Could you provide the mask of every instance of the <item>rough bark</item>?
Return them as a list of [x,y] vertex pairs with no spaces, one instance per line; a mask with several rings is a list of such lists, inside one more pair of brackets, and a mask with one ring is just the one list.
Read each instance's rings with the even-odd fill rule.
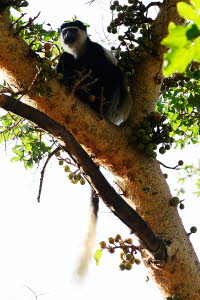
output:
[[[26,95],[26,100],[60,124],[66,127],[84,147],[88,152],[93,154],[98,162],[103,165],[115,175],[125,192],[127,202],[132,206],[147,223],[156,235],[162,239],[171,242],[167,248],[168,260],[164,268],[159,268],[152,264],[148,267],[151,275],[157,283],[165,297],[169,295],[180,294],[183,300],[190,299],[200,300],[200,270],[198,261],[176,208],[169,206],[169,201],[172,197],[168,186],[160,169],[159,165],[155,159],[143,157],[134,147],[129,145],[126,131],[111,124],[104,120],[100,120],[97,115],[72,95],[66,95],[65,91],[55,79],[49,83],[52,89],[51,96],[47,98],[37,96],[30,87],[37,72],[36,64],[38,58],[30,58],[27,46],[18,36],[14,36],[13,30],[9,30],[9,22],[5,14],[2,14],[0,20],[0,67],[10,84],[21,90],[30,88]],[[148,57],[135,68],[132,90],[134,91],[134,105],[130,123],[136,123],[149,111],[153,110],[159,96],[162,79],[162,55],[166,49],[157,43],[157,55]],[[169,0],[164,2],[158,17],[155,22],[157,31],[161,39],[166,33],[169,20],[180,24],[181,20],[176,13],[176,5],[178,1]]]

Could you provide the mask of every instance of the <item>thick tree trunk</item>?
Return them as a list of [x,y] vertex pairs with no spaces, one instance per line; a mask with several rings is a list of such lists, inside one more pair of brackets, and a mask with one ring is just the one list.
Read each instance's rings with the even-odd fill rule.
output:
[[[125,129],[113,125],[104,120],[100,120],[96,114],[72,95],[66,95],[65,89],[61,87],[57,80],[52,80],[49,84],[53,90],[49,98],[37,96],[32,89],[32,83],[37,73],[37,58],[30,58],[28,47],[19,37],[14,35],[14,31],[9,29],[10,24],[6,15],[2,14],[0,18],[0,68],[10,84],[19,90],[26,90],[26,100],[34,106],[68,129],[85,149],[94,156],[99,163],[111,171],[115,176],[125,192],[126,200],[148,224],[155,234],[164,241],[168,241],[167,245],[168,259],[164,267],[160,268],[153,264],[149,264],[149,271],[165,296],[176,294],[181,295],[183,300],[189,299],[194,300],[200,299],[200,270],[198,261],[181,221],[176,208],[169,206],[169,201],[172,197],[168,186],[161,171],[158,163],[155,159],[146,157],[129,144]],[[136,67],[132,89],[134,90],[134,105],[130,123],[137,123],[148,112],[153,110],[159,95],[162,78],[161,68],[164,49],[157,44],[157,57],[148,57]],[[177,1],[166,1],[156,21],[156,28],[161,38],[166,34],[168,21],[180,22],[175,9]]]

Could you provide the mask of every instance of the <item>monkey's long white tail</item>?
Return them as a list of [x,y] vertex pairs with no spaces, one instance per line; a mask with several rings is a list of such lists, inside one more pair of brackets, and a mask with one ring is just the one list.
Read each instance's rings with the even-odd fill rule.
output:
[[88,268],[89,263],[93,255],[95,245],[96,237],[96,231],[98,214],[99,202],[99,198],[96,194],[96,193],[92,188],[91,195],[90,212],[88,226],[88,231],[86,235],[85,239],[83,243],[83,247],[81,250],[81,254],[76,272],[76,273],[79,277],[83,277],[86,273]]

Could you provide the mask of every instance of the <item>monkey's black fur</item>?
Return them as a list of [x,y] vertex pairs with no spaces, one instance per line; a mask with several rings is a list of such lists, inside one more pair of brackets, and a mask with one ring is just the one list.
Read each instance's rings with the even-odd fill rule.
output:
[[[129,113],[130,100],[125,82],[124,76],[119,68],[116,64],[115,58],[107,50],[97,43],[91,41],[86,32],[86,26],[80,21],[64,23],[61,27],[61,39],[63,43],[63,47],[71,53],[64,52],[61,56],[57,68],[57,72],[63,74],[63,82],[65,82],[67,86],[72,88],[74,84],[78,79],[90,73],[80,84],[75,93],[81,100],[89,104],[94,110],[108,118],[111,122],[116,123],[124,121]],[[96,97],[90,98],[91,95]]]

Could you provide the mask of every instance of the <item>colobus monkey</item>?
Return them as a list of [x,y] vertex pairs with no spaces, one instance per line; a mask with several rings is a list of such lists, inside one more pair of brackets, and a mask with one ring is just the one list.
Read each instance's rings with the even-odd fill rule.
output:
[[60,58],[57,67],[57,72],[63,74],[63,82],[66,82],[66,86],[72,86],[78,75],[85,76],[85,80],[81,84],[85,89],[79,88],[76,94],[78,98],[87,103],[96,111],[110,121],[118,125],[126,121],[130,113],[131,105],[131,99],[128,91],[128,87],[124,75],[121,71],[114,56],[106,49],[97,43],[91,41],[87,34],[86,26],[80,21],[77,21],[63,23],[60,29],[62,46],[66,52],[63,53]]
[[[86,103],[97,112],[113,123],[118,125],[126,121],[130,113],[131,107],[131,99],[128,92],[128,88],[125,77],[118,66],[115,57],[106,49],[97,43],[91,41],[87,34],[86,26],[80,21],[76,20],[76,21],[63,23],[60,29],[61,39],[62,45],[65,51],[60,58],[57,67],[57,72],[63,74],[62,82],[66,84],[66,86],[73,88],[73,86],[80,75],[84,78],[80,85],[86,88],[81,89],[81,87],[75,92],[78,98]],[[78,275],[84,275],[90,258],[93,251],[95,239],[98,207],[98,196],[92,188],[90,218],[90,224],[85,242],[84,249],[82,253],[78,270]]]

